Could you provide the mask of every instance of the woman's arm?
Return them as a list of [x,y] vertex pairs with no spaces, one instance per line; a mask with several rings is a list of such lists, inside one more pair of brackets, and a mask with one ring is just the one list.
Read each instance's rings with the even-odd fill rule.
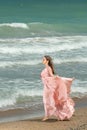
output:
[[53,75],[51,67],[46,68],[48,69],[48,72],[50,76],[54,77],[54,73]]

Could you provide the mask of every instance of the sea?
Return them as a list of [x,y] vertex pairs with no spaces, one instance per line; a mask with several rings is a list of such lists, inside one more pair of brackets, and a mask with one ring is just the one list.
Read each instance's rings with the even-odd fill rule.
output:
[[41,71],[44,69],[44,65],[42,63],[42,58],[46,55],[50,55],[52,58],[54,63],[56,74],[62,77],[76,77],[72,84],[71,91],[71,98],[76,97],[80,98],[83,96],[87,96],[87,1],[83,0],[25,0],[9,0],[5,1],[0,0],[0,111],[3,111],[17,109],[24,109],[26,110],[34,108],[34,111],[38,112],[37,111],[43,103],[43,85],[40,77]]

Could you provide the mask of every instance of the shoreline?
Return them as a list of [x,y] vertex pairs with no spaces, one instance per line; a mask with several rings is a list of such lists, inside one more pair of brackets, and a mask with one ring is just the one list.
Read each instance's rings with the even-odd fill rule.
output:
[[[35,107],[29,108],[23,108],[13,109],[2,111],[0,111],[0,123],[9,122],[18,121],[23,120],[32,119],[40,117],[43,117],[44,115],[44,107],[42,103],[38,108],[37,110]],[[75,110],[80,109],[78,108],[83,108],[87,107],[87,96],[83,96],[85,97],[77,98],[79,97],[74,97],[73,99],[75,103]]]
[[16,109],[13,109],[4,111],[0,111],[0,123],[3,123],[17,121],[31,119],[45,115],[44,114],[44,110],[41,105],[41,108],[37,110],[30,110],[25,108],[25,109],[20,108]]
[[42,121],[42,117],[39,117],[31,119],[17,121],[2,123],[0,123],[0,130],[46,130],[44,129],[51,130],[87,130],[87,107],[83,108],[85,107],[76,109],[76,110],[74,114],[70,120],[71,121],[58,121],[54,118],[48,119],[48,120],[44,122]]
[[[75,104],[76,104],[75,108],[75,112],[71,119],[68,121],[58,121],[55,117],[51,117],[51,118],[44,122],[42,120],[44,114],[44,110],[42,108],[37,111],[33,113],[29,113],[31,112],[29,110],[21,109],[17,109],[5,111],[0,111],[0,121],[2,120],[2,122],[0,122],[0,126],[0,130],[29,130],[27,129],[32,130],[42,130],[47,129],[54,130],[58,129],[59,130],[87,130],[87,97],[82,97],[84,98],[74,98]],[[3,119],[7,119],[5,120],[3,122]]]

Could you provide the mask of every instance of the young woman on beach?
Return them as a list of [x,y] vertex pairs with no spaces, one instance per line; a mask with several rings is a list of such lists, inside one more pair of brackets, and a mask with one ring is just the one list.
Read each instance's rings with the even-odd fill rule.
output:
[[44,56],[42,61],[45,66],[45,68],[41,73],[41,77],[44,87],[43,96],[43,100],[45,112],[45,115],[42,121],[46,121],[48,119],[52,116],[58,117],[56,118],[59,120],[69,120],[72,116],[74,112],[74,101],[70,98],[69,94],[70,96],[70,89],[73,79],[74,78],[69,78],[61,77],[57,75],[55,75],[53,61],[52,63],[52,58],[49,56]]

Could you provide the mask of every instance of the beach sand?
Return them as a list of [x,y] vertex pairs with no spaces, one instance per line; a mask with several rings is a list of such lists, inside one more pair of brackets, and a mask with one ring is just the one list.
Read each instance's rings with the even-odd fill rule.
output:
[[[56,118],[52,117],[46,121],[44,123],[42,120],[43,117],[42,116],[30,119],[21,120],[17,121],[4,122],[0,123],[0,130],[87,130],[87,97],[85,97],[80,99],[76,98],[74,100],[76,104],[75,112],[71,119],[68,121],[58,121]],[[14,111],[2,112],[1,111],[0,116],[2,116],[2,117],[10,114],[10,115],[14,113],[15,114],[19,113],[20,111],[21,110],[16,110]],[[6,114],[7,113],[9,114]]]

